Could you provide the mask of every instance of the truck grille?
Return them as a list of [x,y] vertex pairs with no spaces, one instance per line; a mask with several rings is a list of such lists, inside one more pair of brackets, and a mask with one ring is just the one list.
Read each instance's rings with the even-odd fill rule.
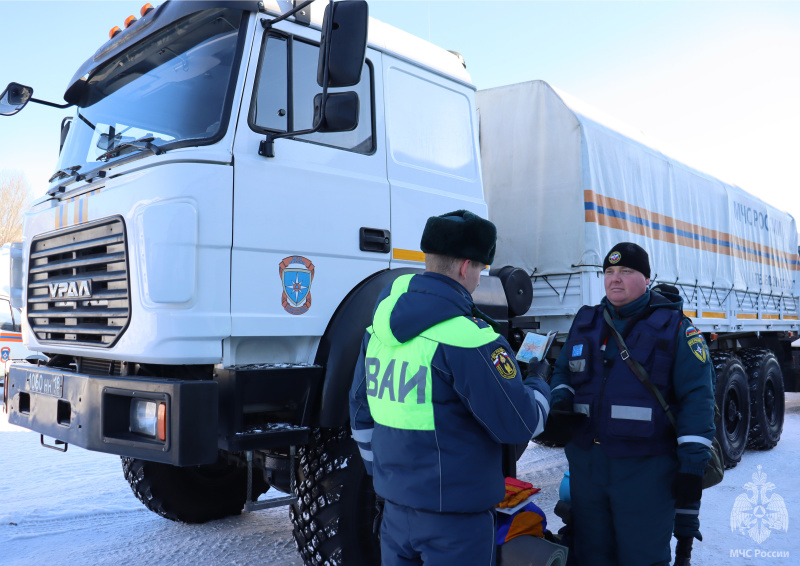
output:
[[84,374],[102,376],[121,376],[122,362],[120,361],[108,360],[83,357],[79,359],[77,372]]
[[29,325],[40,342],[46,343],[101,347],[111,347],[124,331],[129,322],[130,308],[125,227],[121,217],[117,216],[69,228],[35,238],[32,243],[29,266],[27,300]]

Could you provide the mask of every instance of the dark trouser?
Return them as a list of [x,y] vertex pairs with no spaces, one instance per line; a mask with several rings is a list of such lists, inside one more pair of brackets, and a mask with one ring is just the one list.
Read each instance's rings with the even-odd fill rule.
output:
[[422,511],[395,504],[386,500],[381,527],[381,553],[383,566],[404,566],[415,565],[436,566],[494,566],[496,549],[494,511],[490,510],[479,513],[441,513]]
[[565,450],[569,462],[572,511],[574,526],[575,553],[581,566],[657,566],[668,565],[670,561],[670,545],[675,517],[675,501],[672,497],[672,483],[678,467],[677,460],[671,455],[622,458],[609,458],[600,445],[594,444],[586,451],[570,443]]

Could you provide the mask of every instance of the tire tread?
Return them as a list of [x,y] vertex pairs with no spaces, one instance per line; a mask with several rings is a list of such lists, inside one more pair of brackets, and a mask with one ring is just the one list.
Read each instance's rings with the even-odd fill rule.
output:
[[363,512],[362,499],[366,498],[371,510],[374,506],[371,477],[366,474],[355,443],[350,437],[348,429],[313,429],[308,445],[300,448],[299,467],[296,486],[297,502],[290,507],[290,515],[293,525],[293,534],[297,548],[306,566],[333,566],[343,564],[343,554],[347,556],[347,564],[380,564],[378,540],[371,530],[374,513]]

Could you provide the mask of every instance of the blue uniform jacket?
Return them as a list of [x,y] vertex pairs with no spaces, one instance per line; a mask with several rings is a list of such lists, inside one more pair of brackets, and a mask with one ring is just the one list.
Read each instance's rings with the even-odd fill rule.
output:
[[[507,341],[502,336],[480,348],[466,348],[439,344],[434,352],[431,390],[435,430],[403,430],[375,423],[370,412],[366,390],[365,354],[370,337],[368,332],[364,338],[350,394],[350,413],[353,436],[358,443],[368,472],[372,474],[376,493],[392,502],[412,508],[438,512],[481,512],[493,507],[504,498],[505,492],[502,468],[502,444],[525,443],[543,430],[549,409],[549,387],[537,377],[526,386]],[[448,277],[427,272],[412,278],[407,291],[397,302],[389,318],[389,328],[372,327],[376,338],[389,331],[400,342],[405,343],[436,324],[455,317],[466,317],[482,329],[489,325],[483,320],[473,317],[474,305],[471,296],[464,287]],[[499,356],[513,364],[505,366],[503,376],[495,363]],[[378,304],[389,295],[388,289],[378,298]]]
[[[616,328],[623,336],[630,320],[649,306],[655,310],[650,317],[637,323],[627,342],[635,359],[637,347],[635,335],[640,334],[639,342],[653,341],[648,350],[653,359],[639,361],[646,367],[650,366],[651,381],[659,387],[670,406],[677,423],[676,432],[664,417],[662,408],[630,371],[620,356],[616,341],[609,332],[601,333],[602,322],[591,326],[595,329],[584,338],[598,343],[585,346],[602,355],[603,364],[592,363],[586,376],[570,370],[570,360],[575,349],[572,344],[579,340],[576,319],[566,343],[559,356],[551,383],[554,404],[566,401],[582,408],[591,405],[596,412],[579,427],[574,441],[581,447],[588,433],[598,438],[609,456],[618,457],[673,452],[665,439],[671,438],[672,448],[676,450],[681,472],[703,475],[710,453],[710,445],[715,432],[714,420],[715,378],[709,353],[702,336],[682,314],[682,300],[678,296],[665,293],[666,302],[651,305],[651,292],[647,291],[642,297],[618,310],[602,300],[600,307],[609,307]],[[634,405],[653,408],[650,424],[631,420],[622,431],[610,414],[612,403],[619,409]],[[654,328],[666,317],[658,314],[659,309],[678,311],[668,325],[675,336],[660,336],[668,330]],[[655,342],[669,342],[671,352],[659,351]],[[600,350],[601,336],[607,337],[604,351]],[[626,416],[639,418],[639,414]]]

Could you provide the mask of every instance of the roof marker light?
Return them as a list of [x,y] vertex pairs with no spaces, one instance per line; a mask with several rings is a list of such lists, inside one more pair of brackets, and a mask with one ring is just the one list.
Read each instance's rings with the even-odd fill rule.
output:
[[152,5],[150,3],[146,3],[141,7],[140,14],[143,17],[153,10],[154,9]]
[[109,32],[109,37],[110,39],[114,37],[122,31],[120,27],[118,26],[114,26]]
[[134,15],[130,15],[125,19],[125,23],[124,24],[126,29],[136,22],[137,20]]

